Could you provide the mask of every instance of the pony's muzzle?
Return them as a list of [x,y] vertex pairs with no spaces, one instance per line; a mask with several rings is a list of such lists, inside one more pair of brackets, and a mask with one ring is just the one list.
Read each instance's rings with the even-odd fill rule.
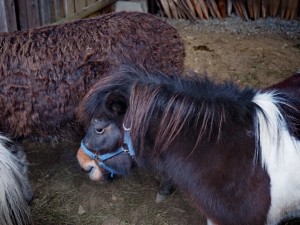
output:
[[88,173],[89,178],[94,181],[101,181],[105,180],[105,176],[103,174],[103,169],[98,165],[97,161],[93,160],[87,155],[84,152],[81,147],[78,150],[77,155],[77,159],[79,163],[79,164],[84,171]]

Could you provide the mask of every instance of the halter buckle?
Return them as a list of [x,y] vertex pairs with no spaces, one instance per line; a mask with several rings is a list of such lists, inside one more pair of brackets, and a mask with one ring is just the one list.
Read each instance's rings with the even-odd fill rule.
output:
[[95,160],[99,163],[104,161],[100,158],[100,155],[94,154],[94,160]]
[[123,152],[128,155],[129,153],[130,155],[130,152],[127,144],[125,143],[123,143],[122,148],[123,148]]

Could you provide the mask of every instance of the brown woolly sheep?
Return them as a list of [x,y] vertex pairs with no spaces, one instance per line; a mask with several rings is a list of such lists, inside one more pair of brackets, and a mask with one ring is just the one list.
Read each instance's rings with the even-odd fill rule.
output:
[[121,64],[129,62],[139,64],[148,69],[159,69],[168,74],[176,72],[182,73],[185,53],[183,43],[176,30],[165,22],[153,15],[142,13],[128,13],[122,12],[109,14],[96,18],[81,20],[61,25],[55,25],[19,32],[0,34],[0,131],[14,138],[21,138],[36,137],[44,139],[56,137],[63,139],[73,139],[81,133],[81,127],[75,120],[75,111],[79,102],[86,92],[96,81]]

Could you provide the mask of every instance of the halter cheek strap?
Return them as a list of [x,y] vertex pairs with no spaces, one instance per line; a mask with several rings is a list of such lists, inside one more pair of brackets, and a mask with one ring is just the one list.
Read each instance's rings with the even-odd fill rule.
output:
[[128,148],[129,154],[129,155],[133,157],[134,155],[135,157],[135,152],[133,148],[132,141],[130,135],[130,130],[128,130],[124,129],[124,144],[126,144]]
[[93,160],[95,160],[97,161],[99,166],[100,166],[111,173],[111,177],[113,177],[115,173],[116,174],[121,174],[111,168],[106,165],[105,165],[104,161],[117,155],[125,151],[124,150],[121,146],[117,151],[116,151],[112,153],[107,153],[102,155],[98,155],[93,153],[89,150],[86,147],[81,140],[81,147],[86,154]]
[[113,174],[118,174],[123,175],[123,173],[117,171],[108,166],[103,162],[106,160],[112,158],[117,155],[121,153],[129,154],[130,156],[134,156],[135,154],[132,144],[131,138],[130,135],[130,129],[125,129],[124,127],[124,139],[123,143],[127,145],[127,149],[122,146],[119,148],[114,152],[104,154],[100,155],[95,154],[88,149],[83,143],[83,141],[81,141],[81,147],[85,153],[86,154],[93,160],[97,160],[99,166],[110,172],[112,177],[115,175]]

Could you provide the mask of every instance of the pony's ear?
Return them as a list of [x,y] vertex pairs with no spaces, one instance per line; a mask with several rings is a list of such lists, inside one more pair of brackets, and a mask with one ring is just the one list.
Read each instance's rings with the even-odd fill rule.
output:
[[127,102],[125,97],[119,92],[111,92],[113,93],[109,93],[106,99],[106,105],[107,109],[111,111],[114,115],[118,115],[125,114],[127,107]]

